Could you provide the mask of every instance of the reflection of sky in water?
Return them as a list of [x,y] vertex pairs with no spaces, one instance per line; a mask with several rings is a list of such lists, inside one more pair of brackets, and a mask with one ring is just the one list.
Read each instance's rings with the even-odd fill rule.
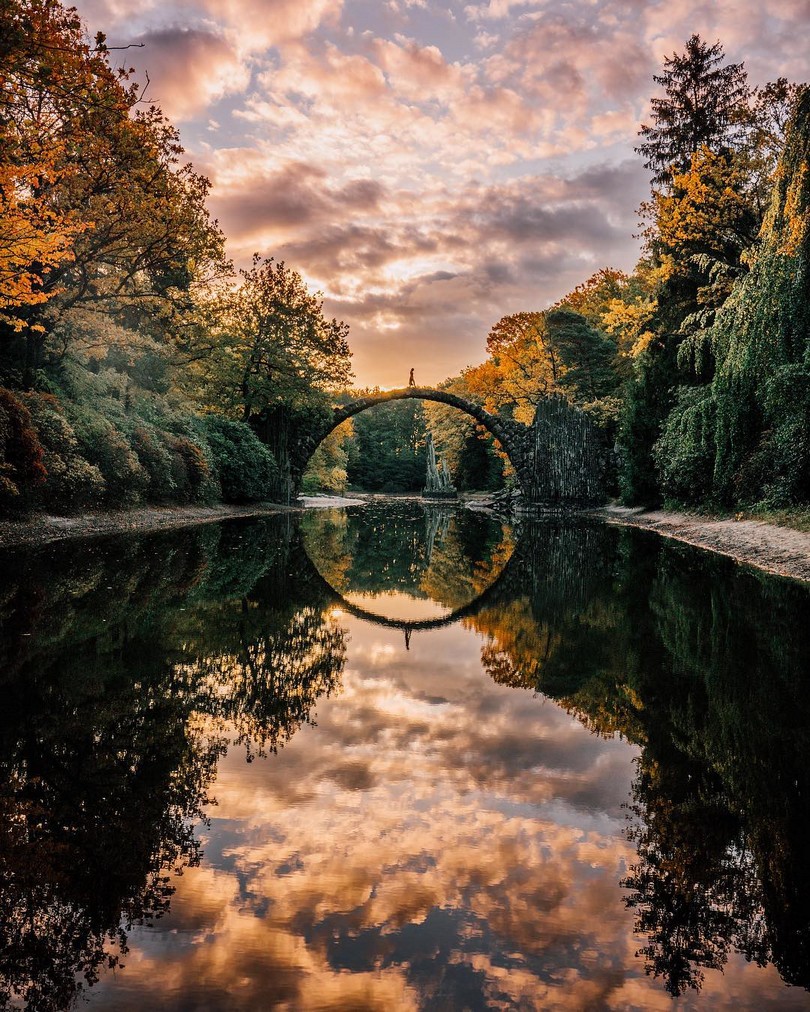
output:
[[495,684],[480,670],[481,637],[460,625],[414,635],[407,653],[399,633],[349,618],[350,653],[340,695],[317,703],[317,727],[304,726],[278,755],[246,765],[243,752],[235,749],[221,762],[202,865],[179,878],[170,914],[153,929],[135,929],[125,970],[105,978],[90,994],[90,1007],[214,1009],[603,1008],[766,1007],[778,997],[780,1007],[805,1005],[805,993],[780,990],[775,969],[761,970],[732,955],[724,975],[708,972],[703,991],[674,1003],[645,972],[619,883],[635,855],[623,832],[636,748],[592,735],[554,703]]
[[342,595],[350,604],[372,614],[396,621],[413,622],[441,619],[450,614],[452,610],[428,598],[418,598],[406,593],[393,591],[380,593],[364,593],[349,591]]

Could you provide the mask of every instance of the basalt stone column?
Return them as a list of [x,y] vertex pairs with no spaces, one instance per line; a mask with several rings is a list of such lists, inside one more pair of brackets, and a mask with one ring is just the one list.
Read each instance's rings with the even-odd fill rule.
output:
[[605,499],[603,448],[596,428],[586,415],[574,407],[563,396],[553,395],[538,405],[532,428],[533,458],[530,478],[528,484],[528,504],[534,506],[585,506],[601,504]]

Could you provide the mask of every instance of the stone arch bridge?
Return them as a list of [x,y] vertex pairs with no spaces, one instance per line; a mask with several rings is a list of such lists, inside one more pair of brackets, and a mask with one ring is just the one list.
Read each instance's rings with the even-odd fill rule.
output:
[[338,425],[357,414],[380,404],[397,400],[416,399],[447,404],[468,414],[495,438],[513,466],[520,489],[527,504],[547,506],[585,506],[601,503],[605,500],[604,479],[606,453],[598,432],[587,417],[560,395],[549,396],[539,404],[532,425],[527,425],[488,411],[477,404],[448,391],[423,387],[407,387],[372,394],[333,408],[332,416],[310,431],[297,433],[288,444],[289,498],[293,498],[299,490],[301,478],[315,449]]

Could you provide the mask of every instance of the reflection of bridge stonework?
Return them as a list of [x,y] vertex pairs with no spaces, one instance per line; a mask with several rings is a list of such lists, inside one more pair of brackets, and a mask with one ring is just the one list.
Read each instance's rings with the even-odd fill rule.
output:
[[325,421],[321,429],[304,433],[288,451],[292,483],[296,491],[312,453],[326,436],[347,419],[378,404],[411,398],[442,403],[454,407],[471,416],[495,438],[513,466],[518,483],[526,501],[532,505],[592,505],[604,501],[604,452],[596,429],[587,417],[562,397],[555,395],[540,402],[532,426],[486,411],[479,405],[447,391],[420,387],[408,387],[374,394],[334,408],[333,418]]

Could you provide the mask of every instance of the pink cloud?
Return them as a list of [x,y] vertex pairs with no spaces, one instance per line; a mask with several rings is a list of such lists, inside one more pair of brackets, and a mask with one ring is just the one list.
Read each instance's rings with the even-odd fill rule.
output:
[[[784,74],[797,80],[810,76],[802,26],[807,19],[807,0],[785,0],[769,6],[749,0],[673,0],[664,7],[652,0],[571,0],[496,0],[449,7],[403,1],[374,5],[344,0],[145,0],[136,13],[120,0],[80,0],[81,9],[126,42],[142,36],[149,46],[121,56],[149,69],[152,94],[173,118],[197,127],[191,158],[213,180],[212,207],[229,236],[231,253],[242,263],[255,250],[287,257],[351,324],[359,381],[373,383],[402,375],[409,346],[429,349],[442,333],[433,381],[481,357],[483,336],[498,317],[513,309],[542,308],[604,265],[630,267],[637,252],[635,208],[646,192],[646,173],[632,150],[663,57],[681,48],[692,31],[723,40],[730,60],[745,60],[755,84]],[[211,115],[218,127],[205,129]]]
[[145,93],[147,100],[157,102],[171,120],[183,122],[206,110],[211,103],[223,97],[243,90],[249,82],[249,71],[231,44],[219,35],[197,29],[170,28],[141,35],[137,40],[144,48],[128,50],[124,59],[128,66],[134,67],[144,85],[148,75],[149,85]]

